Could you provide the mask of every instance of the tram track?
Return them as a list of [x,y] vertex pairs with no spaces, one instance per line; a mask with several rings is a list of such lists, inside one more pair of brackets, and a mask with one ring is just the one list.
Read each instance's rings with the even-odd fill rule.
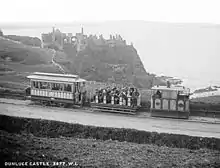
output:
[[8,99],[0,99],[0,114],[3,115],[13,116],[20,117],[34,118],[59,121],[71,123],[77,123],[85,125],[90,125],[107,127],[122,128],[127,128],[154,132],[163,133],[182,134],[194,136],[211,137],[215,137],[220,138],[219,125],[218,123],[208,123],[194,122],[187,120],[170,119],[162,118],[142,117],[134,115],[135,116],[120,114],[111,113],[93,112],[90,108],[89,110],[83,109],[76,109],[52,107],[43,107],[39,105],[34,105],[27,101]]
[[[95,109],[91,107],[81,107],[78,105],[73,106],[69,107],[49,106],[51,105],[46,106],[39,103],[29,101],[30,97],[24,95],[26,94],[16,93],[1,93],[0,96],[0,98],[5,98],[12,101],[1,101],[0,99],[0,104],[6,104],[21,105],[25,105],[35,107],[40,107],[50,109],[50,108],[55,109],[63,109],[67,110],[67,109],[76,111],[81,112],[91,112],[99,114],[104,114],[109,115],[120,116],[136,118],[142,119],[146,118],[150,118],[156,120],[168,120],[172,121],[173,120],[181,122],[199,122],[206,123],[219,124],[220,122],[220,118],[216,118],[195,116],[190,116],[190,118],[188,120],[180,119],[164,118],[152,117],[151,118],[149,110],[144,111],[142,112],[138,112],[135,114],[126,114],[116,113],[100,112]],[[23,102],[21,104],[17,103],[14,101],[12,100],[16,100],[16,99]],[[203,111],[200,111],[200,113],[203,113]],[[220,113],[220,111],[216,111],[219,113]]]
[[[30,98],[23,93],[9,93],[5,92],[0,94],[0,98],[10,98],[22,100],[27,100]],[[217,118],[220,118],[220,111],[214,110],[194,110],[193,108],[193,112],[196,113],[200,113],[203,115],[201,116],[213,117],[217,116]],[[201,117],[200,114],[199,116]],[[211,114],[213,115],[210,115]]]

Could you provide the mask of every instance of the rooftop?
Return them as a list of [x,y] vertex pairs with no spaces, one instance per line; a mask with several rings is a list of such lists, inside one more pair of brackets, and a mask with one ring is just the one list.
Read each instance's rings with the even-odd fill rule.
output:
[[50,73],[36,72],[32,73],[35,75],[51,76],[64,77],[78,78],[80,77],[78,75],[70,74],[64,74]]
[[67,74],[63,74],[47,73],[36,72],[31,75],[30,75],[26,77],[30,79],[41,80],[50,81],[65,82],[69,83],[78,82],[83,82],[87,81],[81,78],[80,79],[78,75]]
[[166,91],[164,90],[169,91],[181,91],[189,93],[191,91],[189,89],[182,86],[173,86],[169,87],[165,86],[155,86],[150,89],[155,90],[162,90]]

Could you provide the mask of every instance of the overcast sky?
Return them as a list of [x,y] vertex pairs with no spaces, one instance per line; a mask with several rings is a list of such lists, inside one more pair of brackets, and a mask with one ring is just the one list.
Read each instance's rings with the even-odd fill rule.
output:
[[[139,20],[139,22],[126,22],[101,23],[93,26],[83,25],[85,34],[100,34],[109,35],[109,33],[118,33],[129,42],[133,42],[142,60],[147,71],[152,73],[161,74],[179,77],[188,83],[190,87],[205,86],[218,83],[220,86],[220,69],[218,68],[220,59],[220,31],[219,27],[220,23],[220,0],[128,0],[52,0],[1,0],[0,19],[0,28],[3,28],[4,34],[14,34],[40,37],[41,32],[51,32],[51,25],[47,30],[43,28],[25,29],[4,29],[3,23],[14,23],[12,27],[19,26],[18,22],[46,22],[53,25],[59,22],[89,21],[94,22],[94,21]],[[76,32],[80,31],[81,25],[75,25],[68,30],[58,26],[63,32]],[[212,23],[210,24],[184,24],[186,23]],[[172,22],[168,24],[164,22]]]
[[220,0],[1,0],[0,19],[0,23],[7,22],[51,22],[61,22],[84,21],[92,21],[115,20],[137,20],[154,21],[177,22],[200,22],[220,24]]

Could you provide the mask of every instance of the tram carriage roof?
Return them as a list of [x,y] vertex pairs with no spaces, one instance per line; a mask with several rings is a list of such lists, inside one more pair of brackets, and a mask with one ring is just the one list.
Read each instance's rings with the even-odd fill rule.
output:
[[36,72],[32,73],[35,75],[51,76],[57,76],[58,78],[58,76],[62,77],[66,77],[79,78],[79,76],[78,75],[68,74],[64,74],[50,73]]
[[160,90],[164,91],[162,90],[167,91],[171,91],[169,92],[176,91],[183,91],[187,93],[188,93],[191,91],[187,88],[182,87],[184,86],[173,86],[169,87],[165,86],[155,86],[150,89],[155,90]]
[[80,79],[78,75],[67,74],[63,74],[47,73],[36,72],[31,75],[30,75],[26,77],[30,79],[50,81],[66,82],[72,83],[77,82],[86,82],[86,80],[81,78]]

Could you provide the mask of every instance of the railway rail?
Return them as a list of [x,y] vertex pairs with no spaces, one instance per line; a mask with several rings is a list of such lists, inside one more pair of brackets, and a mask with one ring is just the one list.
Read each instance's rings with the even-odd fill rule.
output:
[[11,98],[15,99],[24,100],[28,99],[28,96],[25,95],[21,93],[0,93],[0,97],[3,98]]
[[[190,116],[192,116],[207,117],[216,118],[220,118],[220,111],[216,110],[199,110],[193,109],[192,111],[191,109]],[[18,93],[9,93],[5,92],[7,93],[0,93],[0,97],[3,98],[8,98],[22,100],[30,100],[30,97],[25,95],[26,94]],[[148,112],[151,110],[147,108],[143,108],[146,110],[140,110],[143,112]],[[110,112],[111,112],[111,110],[105,110],[103,111]],[[78,106],[76,105],[75,107],[81,108],[80,106]],[[87,109],[90,108],[88,104]],[[136,113],[130,113],[134,115]],[[68,108],[73,108],[71,107],[65,107]],[[126,112],[123,114],[127,114]],[[83,109],[84,109],[86,108],[82,108]]]

